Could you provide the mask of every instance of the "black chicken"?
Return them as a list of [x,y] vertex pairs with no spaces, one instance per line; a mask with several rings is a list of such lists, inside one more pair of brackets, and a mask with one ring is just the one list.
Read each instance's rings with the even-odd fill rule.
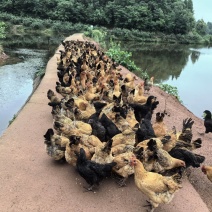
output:
[[195,168],[200,167],[200,164],[204,162],[205,158],[205,157],[194,153],[186,149],[182,148],[178,148],[174,147],[170,152],[169,150],[169,153],[171,156],[184,161],[186,164],[186,168],[190,167],[191,166]]
[[191,142],[193,136],[192,131],[192,127],[194,123],[194,122],[191,118],[187,118],[183,120],[183,125],[182,132],[180,134],[178,139],[184,141],[188,143],[192,143]]
[[107,104],[106,102],[96,101],[94,101],[93,104],[95,108],[96,111],[99,111],[103,109]]
[[104,141],[108,141],[109,140],[114,136],[120,133],[121,133],[121,132],[115,124],[114,124],[112,120],[111,120],[103,113],[100,119],[99,120],[106,130],[105,138],[106,140]]
[[106,136],[105,138],[106,133],[106,129],[105,128],[99,120],[99,116],[101,112],[101,109],[97,109],[97,111],[89,117],[87,123],[91,125],[92,129],[92,135],[94,135],[100,139],[100,141],[105,142],[106,140]]
[[136,142],[138,143],[147,139],[154,138],[156,137],[151,123],[151,112],[148,112],[145,117],[145,118],[142,119],[136,132],[136,140],[137,140]]
[[154,113],[153,112],[153,111],[157,106],[159,103],[160,102],[156,101],[156,97],[151,95],[151,96],[148,97],[146,103],[142,105],[140,104],[129,104],[129,106],[131,106],[134,110],[135,117],[138,122],[139,122],[145,117],[148,112]]
[[112,109],[113,112],[121,114],[119,115],[122,116],[125,120],[127,115],[128,110],[127,105],[123,105],[121,106],[114,106]]
[[204,124],[205,128],[205,133],[207,133],[212,132],[212,121],[211,112],[209,110],[205,110],[203,113]]
[[100,164],[93,161],[88,160],[86,157],[85,152],[83,148],[80,148],[80,152],[77,159],[76,166],[77,170],[81,177],[83,177],[90,186],[87,188],[85,188],[89,191],[92,191],[94,186],[99,186],[99,183],[105,178],[110,176],[111,174],[112,169],[116,164],[117,163],[113,162],[105,164]]
[[89,119],[88,122],[90,124],[92,128],[92,135],[94,135],[100,139],[100,141],[104,142],[105,140],[106,142],[105,133],[106,135],[106,131],[105,127],[100,123],[102,122],[96,121],[93,119]]

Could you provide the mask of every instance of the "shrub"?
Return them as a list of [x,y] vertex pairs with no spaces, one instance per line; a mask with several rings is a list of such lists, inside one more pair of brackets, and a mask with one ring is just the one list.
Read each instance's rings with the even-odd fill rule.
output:
[[0,22],[0,39],[3,38],[5,38],[5,23],[4,22]]
[[141,68],[137,67],[135,63],[131,60],[132,54],[133,53],[121,50],[120,44],[118,43],[116,43],[111,40],[109,46],[110,46],[106,53],[109,57],[113,59],[121,65],[122,65],[128,69],[133,72],[139,72],[139,76],[144,79],[144,78],[148,77],[148,74],[140,69]]
[[167,92],[167,93],[172,95],[176,97],[179,101],[180,102],[182,103],[182,99],[181,101],[180,98],[178,94],[178,91],[177,87],[169,85],[170,84],[160,84],[158,85],[163,91]]

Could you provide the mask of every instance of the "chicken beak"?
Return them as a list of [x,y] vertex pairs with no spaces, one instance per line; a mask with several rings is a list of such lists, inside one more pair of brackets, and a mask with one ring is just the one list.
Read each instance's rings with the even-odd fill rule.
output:
[[135,166],[136,163],[135,162],[136,157],[134,156],[133,155],[130,161],[130,166]]
[[134,162],[133,161],[135,160],[131,159],[130,162],[130,166],[134,166]]

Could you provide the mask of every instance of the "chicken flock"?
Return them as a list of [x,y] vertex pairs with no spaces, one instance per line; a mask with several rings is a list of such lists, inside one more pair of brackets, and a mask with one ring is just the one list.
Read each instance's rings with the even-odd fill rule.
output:
[[[118,186],[123,186],[127,184],[127,180],[129,176],[134,175],[135,183],[139,190],[145,194],[149,199],[150,210],[153,211],[161,203],[169,203],[172,199],[175,193],[182,187],[181,182],[182,175],[188,167],[199,168],[204,161],[206,157],[194,153],[193,150],[201,147],[202,142],[200,138],[193,140],[192,127],[194,121],[190,118],[182,119],[182,131],[177,132],[174,126],[172,130],[168,131],[163,121],[166,114],[165,112],[157,112],[154,120],[153,116],[159,102],[155,96],[149,94],[152,88],[153,78],[150,84],[143,82],[136,82],[137,77],[130,73],[123,74],[119,65],[92,42],[70,40],[72,41],[61,41],[65,50],[60,50],[60,56],[57,62],[57,72],[58,80],[55,87],[56,92],[50,89],[48,90],[47,95],[53,119],[53,127],[48,129],[44,136],[44,142],[47,154],[55,160],[61,161],[65,161],[76,168],[80,176],[83,177],[89,186],[87,190],[94,190],[104,178],[113,176],[117,181]],[[201,167],[205,174],[207,167]],[[148,90],[148,95],[144,92]]]

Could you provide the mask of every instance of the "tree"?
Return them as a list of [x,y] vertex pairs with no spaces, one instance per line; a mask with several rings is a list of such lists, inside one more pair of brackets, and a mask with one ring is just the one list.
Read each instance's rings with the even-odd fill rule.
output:
[[0,22],[0,38],[5,38],[5,23],[4,22]]
[[212,22],[208,22],[207,25],[207,34],[211,34],[212,36]]
[[196,30],[198,34],[202,35],[202,36],[206,34],[207,30],[207,26],[203,19],[201,19],[197,21],[196,24]]

